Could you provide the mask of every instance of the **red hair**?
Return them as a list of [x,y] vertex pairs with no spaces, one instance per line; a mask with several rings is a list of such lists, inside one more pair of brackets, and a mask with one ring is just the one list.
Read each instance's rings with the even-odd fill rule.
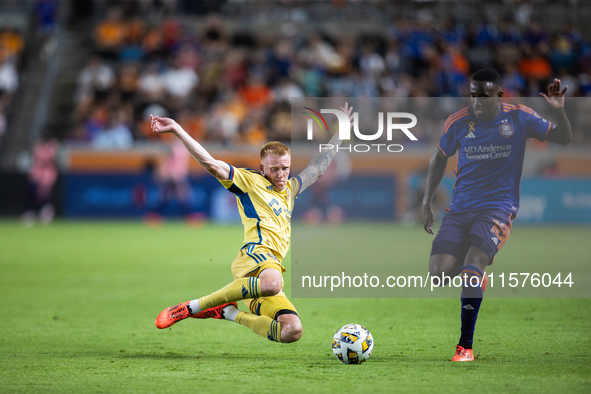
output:
[[260,154],[261,162],[267,155],[271,154],[277,156],[283,156],[286,154],[291,154],[289,147],[282,143],[277,141],[267,142],[260,150]]

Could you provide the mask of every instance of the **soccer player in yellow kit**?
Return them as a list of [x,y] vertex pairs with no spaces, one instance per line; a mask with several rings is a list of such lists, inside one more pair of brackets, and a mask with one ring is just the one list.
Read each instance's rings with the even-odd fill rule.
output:
[[[318,179],[325,172],[336,153],[336,149],[327,149],[317,154],[302,173],[295,177],[289,178],[291,163],[290,148],[279,142],[270,142],[261,147],[259,171],[236,168],[222,161],[214,159],[198,142],[193,139],[171,118],[151,117],[152,130],[156,133],[172,133],[181,140],[191,154],[203,168],[218,179],[228,190],[236,195],[240,213],[245,230],[244,244],[232,264],[231,269],[235,280],[221,289],[203,297],[169,307],[160,313],[155,322],[156,326],[161,329],[169,327],[179,321],[189,317],[222,319],[234,321],[249,328],[259,335],[271,340],[284,343],[296,342],[302,335],[302,325],[296,309],[284,293],[282,273],[286,270],[281,263],[289,248],[291,231],[290,220],[295,198]],[[240,311],[235,303],[243,299],[250,312]],[[337,131],[329,143],[335,147],[341,144]],[[347,103],[340,109],[352,119],[352,109]]]

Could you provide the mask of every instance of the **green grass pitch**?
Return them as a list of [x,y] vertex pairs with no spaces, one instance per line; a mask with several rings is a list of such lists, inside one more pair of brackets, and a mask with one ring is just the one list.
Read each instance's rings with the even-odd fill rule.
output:
[[[242,227],[209,225],[194,229],[173,221],[159,228],[148,228],[137,222],[58,222],[48,227],[25,228],[15,221],[1,221],[0,232],[0,392],[98,392],[152,392],[278,392],[591,392],[591,303],[589,299],[484,299],[476,330],[475,349],[477,360],[471,363],[450,363],[459,334],[459,299],[293,299],[304,323],[304,336],[296,344],[282,345],[260,338],[246,328],[226,321],[188,319],[166,330],[155,329],[154,318],[165,307],[212,292],[232,280],[229,265],[238,250],[242,237]],[[371,360],[360,366],[341,365],[331,353],[331,337],[340,326],[353,322],[362,324],[371,330],[376,343]],[[578,253],[589,257],[590,227],[539,228],[516,226],[511,240],[513,252],[526,257],[530,244],[527,237],[555,245],[580,245]],[[428,253],[422,228],[387,226],[399,244],[424,249],[422,263],[427,265]]]

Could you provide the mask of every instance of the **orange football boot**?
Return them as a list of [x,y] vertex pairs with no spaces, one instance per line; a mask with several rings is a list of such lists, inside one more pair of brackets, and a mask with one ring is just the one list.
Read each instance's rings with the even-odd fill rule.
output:
[[229,305],[234,305],[237,309],[237,303],[235,302],[230,302],[232,303],[227,303],[201,311],[200,313],[190,316],[191,317],[199,319],[205,319],[209,318],[218,319],[224,319],[223,312],[223,308],[224,308]]
[[457,345],[459,346],[456,346],[456,352],[453,358],[452,357],[452,361],[472,361],[474,360],[473,351],[472,349],[466,349],[461,346]]
[[155,324],[157,328],[162,329],[169,327],[179,321],[187,318],[191,316],[189,311],[187,307],[190,301],[186,301],[186,302],[175,305],[162,311],[155,320]]
[[486,290],[488,283],[488,277],[485,270],[484,270],[483,275],[481,287],[483,292]]

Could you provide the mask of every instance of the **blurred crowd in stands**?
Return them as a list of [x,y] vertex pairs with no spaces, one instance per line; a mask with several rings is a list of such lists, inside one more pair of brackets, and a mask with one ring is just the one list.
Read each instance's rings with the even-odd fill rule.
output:
[[[8,127],[8,120],[14,109],[15,96],[21,84],[21,79],[25,69],[26,28],[10,21],[10,19],[4,19],[0,25],[0,148]],[[57,16],[58,0],[35,0],[31,8],[34,31],[38,38],[44,39],[54,31]],[[0,14],[6,10],[17,7],[18,1],[4,2],[0,2],[4,8],[0,8]],[[22,7],[27,9],[27,4]]]
[[[475,20],[468,25],[450,20],[439,20],[428,12],[419,13],[416,20],[395,20],[383,33],[352,36],[346,33],[336,36],[287,24],[280,31],[257,35],[246,31],[232,32],[220,16],[211,16],[201,23],[169,16],[155,22],[136,14],[126,14],[120,7],[111,7],[96,25],[93,34],[95,53],[79,76],[75,102],[74,128],[69,139],[88,141],[97,148],[126,149],[136,141],[163,138],[152,134],[149,125],[149,114],[174,117],[195,138],[202,141],[216,141],[226,144],[259,144],[268,140],[290,140],[290,97],[307,96],[359,97],[368,96],[424,97],[467,96],[470,73],[483,67],[493,67],[500,71],[504,80],[505,97],[537,97],[555,76],[569,87],[567,96],[591,96],[591,45],[573,25],[567,23],[551,31],[534,19],[502,20],[496,24]],[[591,132],[577,128],[575,138],[577,143],[591,143]],[[431,139],[436,141],[440,131],[435,129]]]
[[25,40],[18,30],[11,27],[0,27],[0,146],[7,129],[7,121],[8,113],[19,85],[19,72],[22,61],[22,57],[25,47]]

